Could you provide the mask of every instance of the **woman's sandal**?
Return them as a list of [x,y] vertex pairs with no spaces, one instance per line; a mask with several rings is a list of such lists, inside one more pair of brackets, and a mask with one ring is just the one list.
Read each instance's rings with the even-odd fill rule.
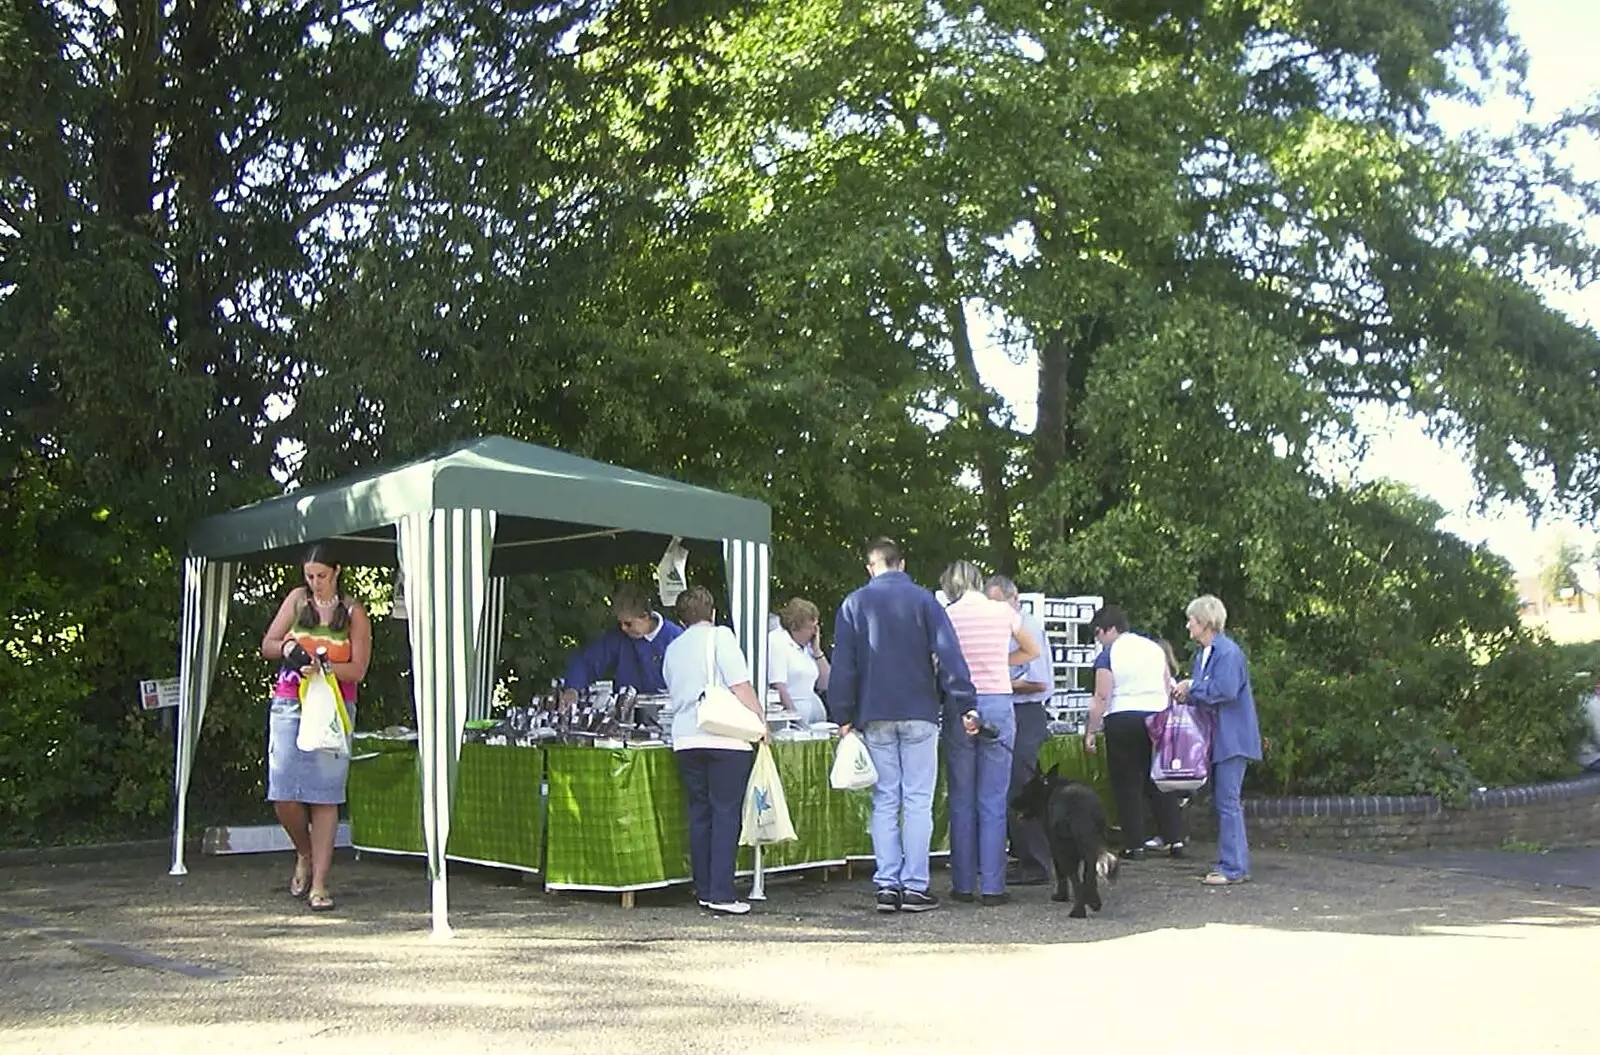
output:
[[296,867],[289,886],[289,894],[296,899],[306,898],[310,892],[311,882],[312,864],[311,859],[297,856]]
[[1248,882],[1250,878],[1248,874],[1241,875],[1237,877],[1229,877],[1219,872],[1211,871],[1199,880],[1203,885],[1214,886],[1236,885]]
[[311,910],[316,912],[331,911],[335,906],[334,898],[325,890],[313,890],[308,897],[308,905]]

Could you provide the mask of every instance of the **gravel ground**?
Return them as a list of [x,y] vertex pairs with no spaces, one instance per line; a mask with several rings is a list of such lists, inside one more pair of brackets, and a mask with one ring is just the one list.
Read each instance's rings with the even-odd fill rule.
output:
[[198,859],[189,877],[173,880],[155,857],[0,866],[0,1051],[137,1055],[225,1043],[229,1055],[283,1050],[396,1053],[428,1047],[468,1052],[1050,1051],[1100,1043],[1104,1048],[1202,1046],[1235,1052],[1550,1052],[1593,1048],[1592,987],[1600,945],[1600,912],[1595,892],[1395,862],[1259,851],[1253,884],[1216,890],[1199,887],[1197,863],[1154,860],[1128,865],[1098,919],[1071,921],[1043,888],[1019,888],[1015,904],[994,908],[951,905],[921,916],[875,916],[864,877],[773,879],[768,902],[744,919],[708,918],[677,891],[643,895],[632,912],[608,898],[550,894],[490,870],[458,868],[451,875],[453,941],[428,937],[427,882],[415,861],[342,859],[336,874],[337,911],[313,916],[284,892],[292,861],[284,855]]

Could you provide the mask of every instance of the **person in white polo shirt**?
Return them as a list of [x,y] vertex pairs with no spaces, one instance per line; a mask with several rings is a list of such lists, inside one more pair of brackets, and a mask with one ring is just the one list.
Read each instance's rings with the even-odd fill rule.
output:
[[[1174,687],[1166,655],[1159,642],[1130,631],[1126,616],[1117,606],[1107,605],[1098,610],[1090,623],[1096,643],[1103,647],[1095,663],[1095,687],[1085,734],[1085,750],[1096,751],[1098,734],[1103,730],[1106,743],[1108,772],[1124,843],[1121,856],[1126,859],[1142,859],[1148,850],[1165,850],[1175,857],[1185,856],[1182,813],[1177,795],[1158,791],[1150,777],[1152,747],[1145,721],[1150,714],[1167,710]],[[1148,800],[1155,817],[1160,837],[1145,841],[1145,804]]]

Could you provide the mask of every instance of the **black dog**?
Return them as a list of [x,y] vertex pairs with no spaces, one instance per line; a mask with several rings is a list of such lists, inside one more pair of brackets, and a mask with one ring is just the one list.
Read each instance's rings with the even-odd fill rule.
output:
[[1036,771],[1013,799],[1012,806],[1025,818],[1043,818],[1056,873],[1056,889],[1051,899],[1059,902],[1074,901],[1069,917],[1087,918],[1086,906],[1098,912],[1102,907],[1099,880],[1115,881],[1119,858],[1107,850],[1107,815],[1099,796],[1089,785],[1058,776],[1053,766],[1044,773]]

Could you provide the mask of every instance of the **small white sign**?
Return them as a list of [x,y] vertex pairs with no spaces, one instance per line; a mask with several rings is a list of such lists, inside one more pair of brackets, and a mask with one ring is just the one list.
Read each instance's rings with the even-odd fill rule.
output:
[[141,708],[145,711],[179,706],[179,679],[175,677],[166,679],[152,680],[141,680],[140,685],[140,696]]
[[674,535],[659,562],[657,579],[658,591],[663,607],[671,607],[686,588],[686,561],[689,553],[683,545],[680,537]]

